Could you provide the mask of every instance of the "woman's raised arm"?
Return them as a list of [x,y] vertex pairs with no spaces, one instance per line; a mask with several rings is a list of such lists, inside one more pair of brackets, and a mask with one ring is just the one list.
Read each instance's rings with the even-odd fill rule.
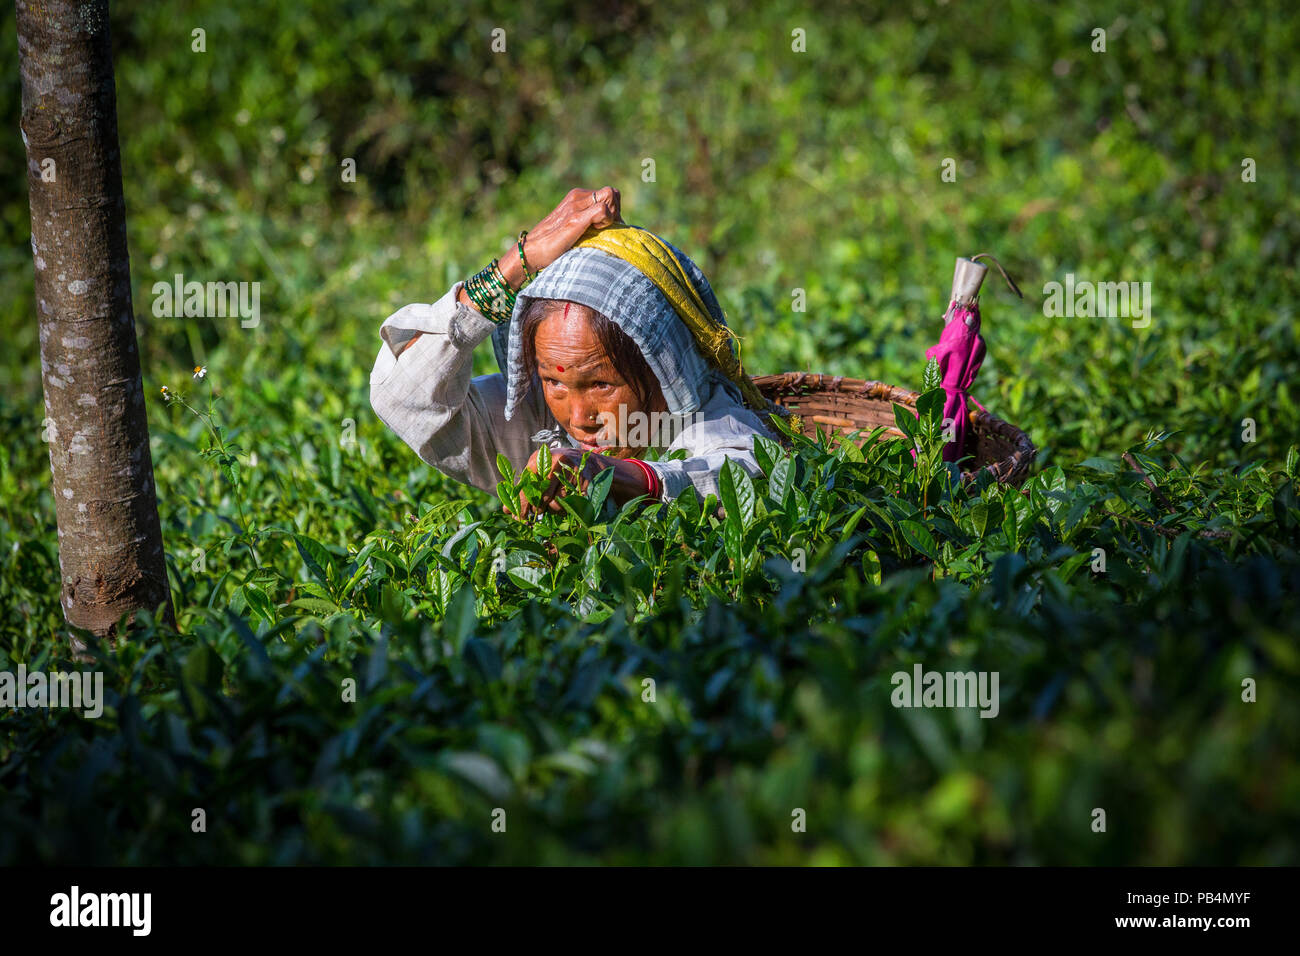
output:
[[[532,435],[547,422],[528,402],[507,422],[504,416],[506,385],[500,373],[471,378],[473,348],[491,336],[497,324],[478,309],[466,292],[464,282],[457,282],[437,303],[411,303],[389,316],[379,329],[383,342],[371,374],[371,403],[376,415],[427,463],[456,479],[491,492],[499,479],[495,466],[496,456],[503,453],[516,469],[524,465],[533,451]],[[600,228],[621,221],[619,192],[611,186],[600,190],[575,189],[524,237],[524,254],[532,271],[540,271],[569,249],[590,227]],[[517,246],[499,260],[499,268],[514,292],[519,289],[525,277]]]
[[496,454],[504,454],[516,466],[526,461],[531,451],[530,437],[540,425],[530,406],[521,408],[509,422],[504,419],[505,383],[500,373],[472,378],[473,348],[489,337],[496,326],[482,314],[456,300],[463,284],[458,281],[438,302],[408,304],[386,318],[379,331],[383,340],[370,377],[370,401],[376,415],[427,463],[457,480],[490,491],[499,479],[495,470]]

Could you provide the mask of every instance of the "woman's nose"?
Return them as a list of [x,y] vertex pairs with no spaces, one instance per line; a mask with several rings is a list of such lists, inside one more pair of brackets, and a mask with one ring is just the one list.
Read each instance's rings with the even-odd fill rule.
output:
[[574,400],[570,406],[570,421],[573,428],[588,429],[597,427],[600,423],[596,408],[593,404],[579,400]]

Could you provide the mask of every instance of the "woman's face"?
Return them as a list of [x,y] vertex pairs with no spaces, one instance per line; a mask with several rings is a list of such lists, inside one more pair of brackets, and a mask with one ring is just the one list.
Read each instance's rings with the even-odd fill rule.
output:
[[[535,338],[537,369],[547,405],[557,421],[584,449],[593,450],[617,445],[620,423],[626,428],[625,414],[653,412],[660,409],[643,407],[630,383],[620,376],[581,310],[554,308],[538,323]],[[662,405],[662,399],[657,389],[652,405]]]

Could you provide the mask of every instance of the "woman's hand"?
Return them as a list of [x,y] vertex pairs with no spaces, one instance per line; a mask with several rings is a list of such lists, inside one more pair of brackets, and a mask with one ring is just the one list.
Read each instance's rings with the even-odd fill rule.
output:
[[[589,451],[572,448],[559,448],[551,451],[551,480],[537,507],[532,505],[521,492],[518,511],[502,509],[524,521],[544,508],[557,513],[565,510],[557,499],[569,491],[564,482],[584,493],[593,478],[603,470],[613,468],[615,473],[609,496],[620,505],[650,491],[643,471],[634,463]],[[530,456],[526,468],[537,475],[539,451]]]
[[[547,267],[568,250],[591,228],[599,229],[621,223],[621,195],[615,187],[607,186],[596,190],[577,188],[571,190],[557,207],[528,232],[524,242],[524,250],[530,271],[535,273]],[[524,277],[517,246],[499,259],[499,266],[512,288],[517,290],[522,284]]]
[[[524,249],[530,272],[536,273],[548,266],[569,249],[591,228],[599,229],[622,223],[620,194],[616,188],[607,186],[597,190],[578,188],[571,190],[555,209],[530,230],[524,240]],[[511,290],[519,291],[526,279],[517,243],[496,262]],[[463,285],[456,300],[476,312],[479,308],[471,299]],[[422,333],[416,332],[402,349],[410,346]]]
[[[558,513],[564,511],[557,499],[568,491],[565,482],[583,492],[598,472],[613,465],[612,461],[594,453],[572,448],[551,449],[550,481],[538,505],[531,504],[521,491],[519,511],[506,513],[515,514],[522,520],[527,520],[536,512],[545,509]],[[525,469],[539,475],[540,449],[531,455]]]

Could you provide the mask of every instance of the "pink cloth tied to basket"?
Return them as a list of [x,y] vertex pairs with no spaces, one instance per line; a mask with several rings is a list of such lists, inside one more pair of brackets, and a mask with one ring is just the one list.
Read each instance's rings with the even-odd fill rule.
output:
[[973,384],[986,354],[986,345],[980,333],[981,318],[978,303],[964,304],[955,300],[950,303],[946,316],[947,322],[937,343],[926,351],[926,357],[937,361],[946,397],[943,414],[945,421],[950,420],[954,423],[954,439],[946,444],[943,451],[943,461],[954,462],[964,456],[967,438],[971,428],[968,401],[976,401],[968,396],[968,390]]

